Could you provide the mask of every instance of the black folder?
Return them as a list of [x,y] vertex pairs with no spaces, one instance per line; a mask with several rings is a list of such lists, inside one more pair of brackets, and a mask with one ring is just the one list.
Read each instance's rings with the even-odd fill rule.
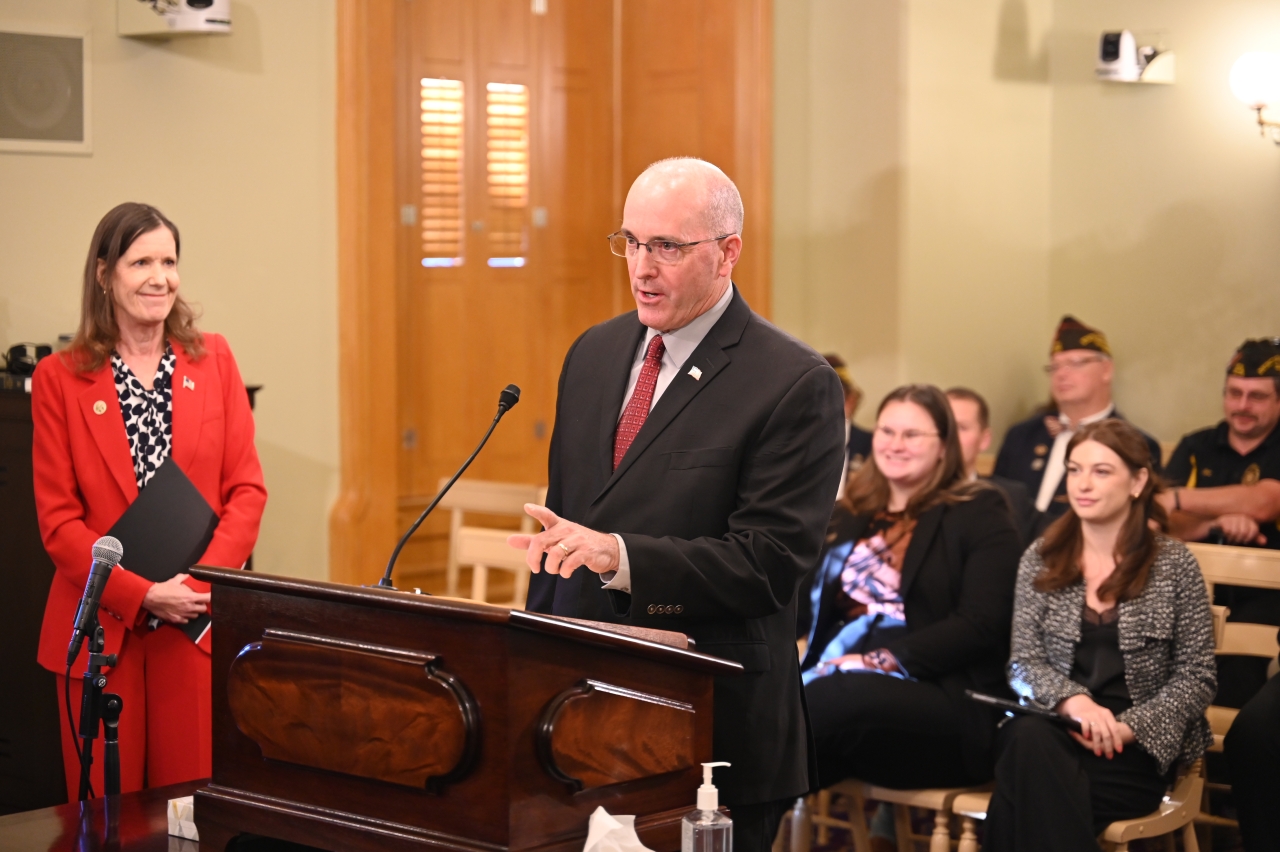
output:
[[[170,455],[162,464],[135,500],[107,533],[119,540],[123,547],[122,566],[154,582],[163,582],[195,565],[209,545],[219,521],[217,514]],[[194,642],[198,642],[210,625],[210,615],[206,613],[177,626]]]

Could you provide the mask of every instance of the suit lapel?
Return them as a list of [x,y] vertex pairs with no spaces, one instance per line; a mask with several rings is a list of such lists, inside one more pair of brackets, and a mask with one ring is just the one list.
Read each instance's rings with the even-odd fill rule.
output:
[[196,455],[207,396],[211,390],[210,383],[201,367],[190,360],[184,349],[179,345],[173,344],[176,360],[172,383],[172,447],[171,454],[178,466],[185,472],[189,471]]
[[[737,343],[750,316],[750,309],[735,289],[734,297],[725,313],[706,335],[655,404],[618,467],[606,481],[604,487],[592,503],[598,502],[619,478],[627,471],[662,432],[695,397],[713,382],[716,376],[731,362],[725,349]],[[616,423],[616,416],[609,430],[610,464],[612,464],[612,444]],[[699,380],[690,376],[686,368],[696,366],[702,371]],[[617,412],[622,403],[619,399]]]
[[601,441],[598,451],[598,460],[602,466],[600,482],[608,481],[613,472],[613,446],[631,370],[637,349],[645,334],[645,328],[637,319],[631,334],[620,334],[614,339],[611,351],[604,353],[602,359],[605,373],[602,388],[599,436]]
[[127,501],[131,503],[139,494],[127,435],[111,368],[108,363],[91,376],[86,376],[92,383],[79,393],[78,402],[83,417],[98,449]]
[[939,528],[941,519],[946,509],[946,505],[937,505],[926,511],[920,516],[905,555],[900,586],[900,595],[905,600],[912,584],[920,569],[924,559]]

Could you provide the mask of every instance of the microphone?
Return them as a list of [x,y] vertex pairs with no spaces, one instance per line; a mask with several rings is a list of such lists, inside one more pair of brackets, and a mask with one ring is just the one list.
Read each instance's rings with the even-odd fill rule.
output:
[[427,507],[398,542],[391,556],[384,573],[377,586],[394,589],[391,578],[395,563],[402,549],[426,518],[479,454],[504,414],[518,403],[521,391],[517,385],[509,384],[500,393],[497,412],[487,431],[475,449],[454,475],[437,494]]
[[109,536],[103,536],[96,541],[92,549],[93,560],[84,592],[75,618],[72,637],[68,647],[67,662],[69,667],[73,665],[92,624],[95,620],[101,597],[112,570],[121,560],[124,548],[116,538]]

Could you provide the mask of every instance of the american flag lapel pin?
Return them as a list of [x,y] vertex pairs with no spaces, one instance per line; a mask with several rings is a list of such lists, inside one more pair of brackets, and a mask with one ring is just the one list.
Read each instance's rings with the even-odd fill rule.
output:
[[195,382],[188,377],[184,375],[183,380],[183,386],[185,389],[194,390],[195,388]]
[[696,366],[692,366],[688,372],[688,374],[695,380],[699,380],[703,372]]

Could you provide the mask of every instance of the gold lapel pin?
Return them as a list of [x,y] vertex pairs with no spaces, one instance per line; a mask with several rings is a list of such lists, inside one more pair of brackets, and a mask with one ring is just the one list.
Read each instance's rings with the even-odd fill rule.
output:
[[697,366],[693,366],[687,373],[695,380],[700,380],[702,372]]
[[107,406],[105,402],[100,399],[93,404],[93,410],[96,415],[101,415],[105,413]]
[[185,389],[194,390],[195,388],[195,384],[193,380],[186,376],[183,376],[183,386]]

